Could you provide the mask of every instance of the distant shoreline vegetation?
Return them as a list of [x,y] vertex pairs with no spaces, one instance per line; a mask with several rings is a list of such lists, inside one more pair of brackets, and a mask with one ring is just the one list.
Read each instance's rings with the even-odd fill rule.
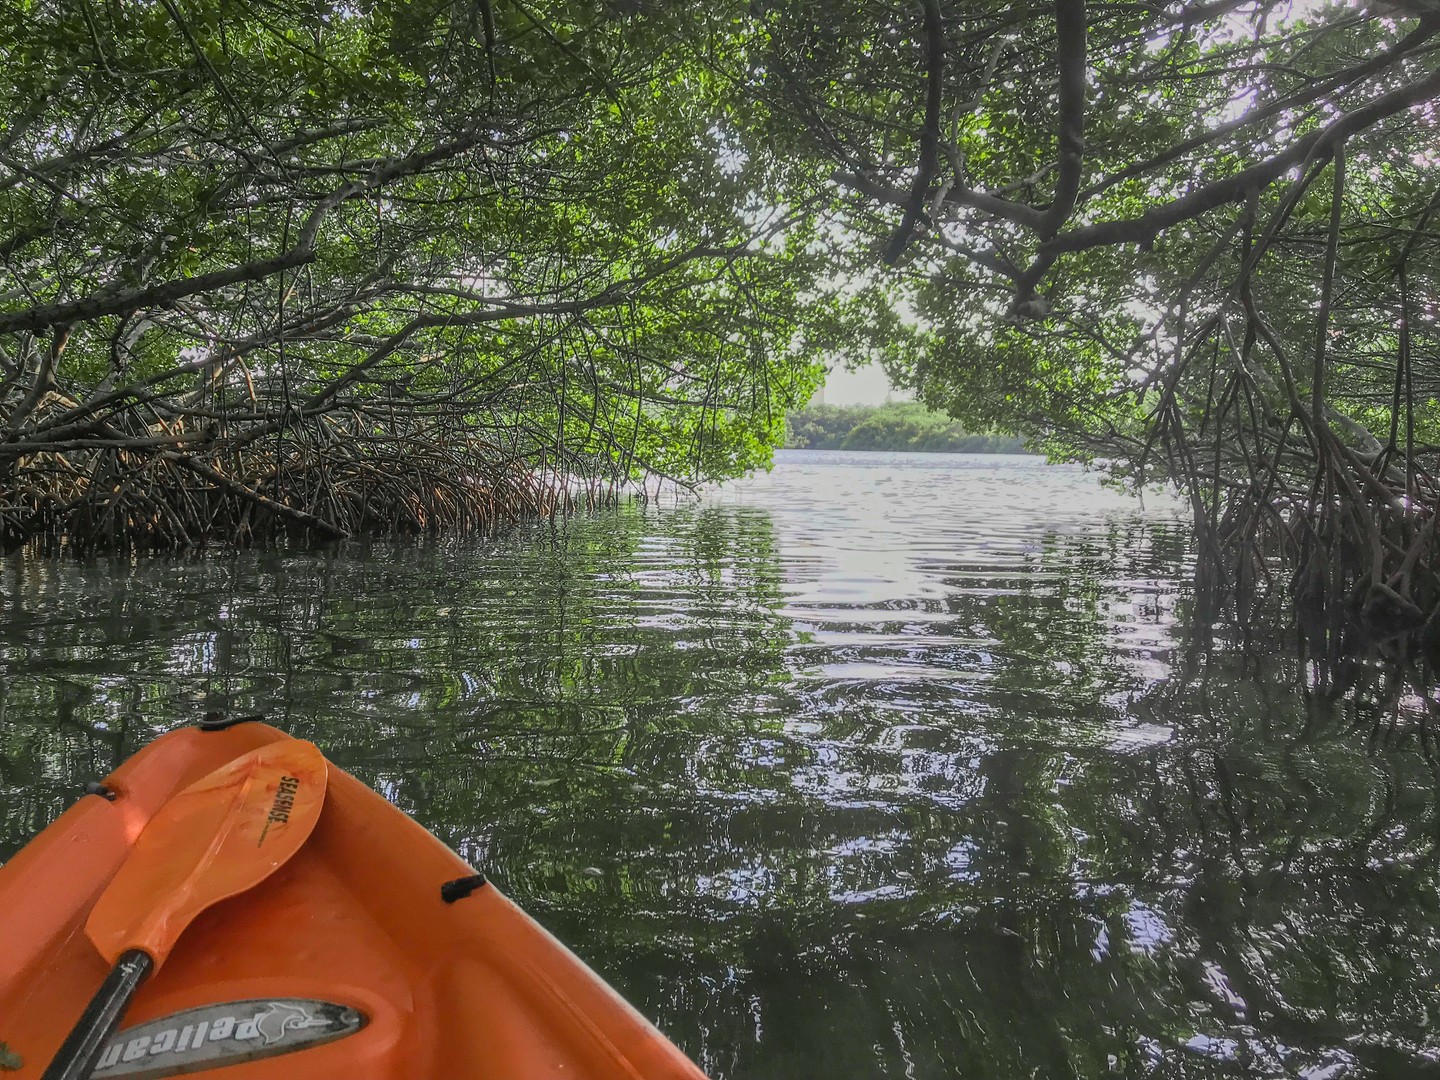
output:
[[1031,453],[1017,437],[968,433],[954,418],[915,402],[891,402],[881,405],[814,405],[787,416],[786,449],[959,453],[989,453],[1022,454]]

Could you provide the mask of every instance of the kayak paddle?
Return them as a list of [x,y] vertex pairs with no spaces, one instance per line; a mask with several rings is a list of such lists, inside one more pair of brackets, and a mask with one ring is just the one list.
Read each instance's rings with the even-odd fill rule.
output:
[[92,908],[85,933],[113,968],[53,1059],[41,1080],[86,1080],[138,987],[168,956],[177,938],[193,919],[214,904],[259,885],[295,854],[314,828],[324,801],[328,765],[318,749],[306,741],[287,739],[265,745],[226,764],[173,796],[144,827],[129,855]]

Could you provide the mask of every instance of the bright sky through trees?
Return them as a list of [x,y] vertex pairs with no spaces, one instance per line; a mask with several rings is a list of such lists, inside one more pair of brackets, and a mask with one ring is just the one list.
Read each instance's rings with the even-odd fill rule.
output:
[[895,390],[881,365],[872,363],[852,372],[838,364],[830,370],[823,387],[824,399],[826,403],[834,405],[881,404],[889,400],[909,400],[914,396],[907,391]]

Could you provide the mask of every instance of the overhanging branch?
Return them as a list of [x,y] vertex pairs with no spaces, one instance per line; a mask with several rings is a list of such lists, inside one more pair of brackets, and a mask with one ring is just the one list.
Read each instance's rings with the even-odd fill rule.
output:
[[1247,191],[1265,187],[1308,159],[1322,160],[1349,137],[1389,117],[1440,96],[1440,69],[1424,78],[1399,87],[1342,116],[1325,127],[1295,141],[1282,152],[1222,180],[1203,186],[1189,195],[1157,207],[1136,218],[1107,221],[1062,233],[1041,246],[1042,257],[1118,244],[1151,242],[1161,231],[1243,197]]
[[887,244],[883,259],[889,265],[895,265],[924,214],[925,197],[939,169],[939,147],[945,47],[944,27],[938,0],[922,0],[927,78],[925,118],[919,141],[919,163],[905,207],[901,223],[892,234]]
[[1083,164],[1083,138],[1086,104],[1087,52],[1086,43],[1086,11],[1084,0],[1056,0],[1055,9],[1058,56],[1058,93],[1059,99],[1058,166],[1054,200],[1044,211],[1037,228],[1041,238],[1047,240],[1053,238],[1073,210],[1080,187]]

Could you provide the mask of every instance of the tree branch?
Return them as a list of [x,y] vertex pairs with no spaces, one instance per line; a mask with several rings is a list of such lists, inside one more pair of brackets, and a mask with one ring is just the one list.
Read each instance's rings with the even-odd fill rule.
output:
[[1083,137],[1086,102],[1087,52],[1086,43],[1086,11],[1084,0],[1056,0],[1055,7],[1059,73],[1058,86],[1059,101],[1058,166],[1054,199],[1042,215],[1038,228],[1042,240],[1051,240],[1072,212],[1079,191],[1083,165]]
[[1399,87],[1336,119],[1329,125],[1296,141],[1283,151],[1262,162],[1199,189],[1189,195],[1160,206],[1137,218],[1107,221],[1062,233],[1040,247],[1041,257],[1085,250],[1101,246],[1128,243],[1149,243],[1163,230],[1243,197],[1246,191],[1268,185],[1293,167],[1313,157],[1318,158],[1332,154],[1336,146],[1351,136],[1393,115],[1440,96],[1440,69],[1424,78]]
[[429,166],[469,150],[483,141],[481,133],[472,133],[421,154],[382,163],[364,177],[341,186],[322,198],[306,219],[293,246],[280,255],[204,274],[143,287],[127,287],[115,280],[83,299],[0,314],[0,334],[25,330],[40,331],[58,325],[90,321],[112,315],[129,313],[145,307],[167,307],[186,297],[262,279],[306,265],[316,258],[315,246],[321,225],[333,210],[346,201],[376,189],[403,176],[417,174]]
[[938,0],[921,0],[924,17],[927,81],[925,117],[919,141],[919,163],[900,224],[892,234],[887,244],[883,259],[887,265],[895,265],[924,214],[925,196],[939,169],[939,147],[945,47],[944,27]]

